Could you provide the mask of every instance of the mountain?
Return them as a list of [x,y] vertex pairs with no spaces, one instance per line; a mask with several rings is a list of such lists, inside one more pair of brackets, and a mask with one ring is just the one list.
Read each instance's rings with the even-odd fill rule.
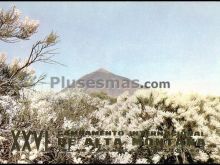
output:
[[138,88],[139,84],[125,77],[111,73],[111,72],[106,70],[106,69],[101,68],[99,69],[83,76],[78,80],[72,84],[69,88],[77,88],[75,87],[83,88],[86,92],[91,93],[96,93],[103,92],[109,95],[109,96],[116,97],[125,92],[126,91],[128,91],[130,95],[131,94]]

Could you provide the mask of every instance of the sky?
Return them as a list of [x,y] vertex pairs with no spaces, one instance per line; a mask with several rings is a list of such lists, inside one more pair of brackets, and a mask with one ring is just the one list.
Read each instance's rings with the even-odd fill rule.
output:
[[[198,91],[202,93],[207,93],[220,94],[220,3],[216,2],[0,2],[0,8],[8,11],[14,4],[22,13],[22,17],[27,16],[35,20],[39,20],[40,24],[38,31],[30,40],[11,44],[0,42],[0,52],[6,53],[10,62],[14,57],[23,59],[27,57],[33,44],[38,40],[43,38],[52,31],[56,32],[59,36],[60,41],[56,46],[59,52],[54,59],[67,66],[43,64],[37,64],[33,66],[38,76],[43,73],[47,74],[47,79],[44,81],[50,82],[50,77],[58,77],[65,76],[66,79],[77,79],[84,75],[100,68],[104,68],[116,74],[127,77],[131,79],[138,79],[142,82],[149,81],[170,81],[171,85],[171,89],[185,91]],[[49,85],[45,85],[38,88],[49,88]],[[55,87],[58,91],[60,86]]]

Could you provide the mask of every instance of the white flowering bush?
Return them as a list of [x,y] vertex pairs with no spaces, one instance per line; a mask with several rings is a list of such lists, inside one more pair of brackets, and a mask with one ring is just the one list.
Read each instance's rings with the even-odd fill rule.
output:
[[15,7],[12,8],[12,9],[8,11],[4,11],[3,9],[0,9],[0,19],[1,17],[0,26],[0,40],[2,40],[8,42],[16,42],[17,39],[27,39],[35,33],[36,33],[37,29],[39,25],[39,22],[40,21],[28,19],[30,18],[26,16],[24,20],[21,20],[21,12]]
[[[115,151],[115,146],[113,142],[108,145],[103,145],[104,151],[90,146],[86,147],[84,142],[86,137],[81,137],[77,139],[75,144],[71,146],[71,152],[60,152],[58,146],[54,145],[50,146],[50,153],[43,153],[42,149],[38,150],[34,149],[34,142],[32,143],[33,149],[31,152],[16,152],[0,161],[3,162],[8,161],[20,163],[29,163],[33,162],[38,163],[56,163],[60,162],[77,163],[205,163],[209,162],[216,163],[220,163],[220,148],[218,144],[220,137],[218,132],[220,111],[220,98],[212,96],[204,96],[197,94],[182,94],[180,93],[174,94],[161,91],[139,90],[130,97],[127,92],[118,97],[116,103],[112,103],[108,100],[103,100],[89,95],[80,90],[68,91],[59,93],[49,92],[45,93],[39,92],[25,92],[25,99],[19,100],[17,104],[11,97],[1,97],[0,104],[6,115],[9,114],[8,125],[3,129],[20,128],[30,130],[40,130],[45,129],[54,132],[58,129],[65,130],[82,130],[97,131],[102,130],[123,131],[125,135],[119,136],[112,136],[112,138],[120,138],[123,144]],[[177,145],[172,145],[170,151],[149,151],[145,145],[132,145],[132,138],[128,135],[129,131],[142,131],[145,130],[177,131],[190,130],[203,131],[205,144],[204,149],[195,150],[192,146],[186,151],[176,152]],[[1,134],[1,142],[5,142],[8,137]],[[55,142],[55,132],[50,140]],[[86,150],[83,153],[78,151],[82,149]],[[102,136],[102,138],[107,138],[110,136]],[[97,138],[93,135],[92,139]],[[100,144],[104,144],[103,140]],[[192,136],[196,139],[198,137]]]
[[[52,47],[56,44],[58,40],[58,36],[53,32],[52,32],[43,39],[36,42],[32,47],[29,56],[23,60],[15,58],[11,63],[6,63],[6,57],[5,53],[0,53],[0,95],[19,96],[21,90],[26,88],[30,88],[34,86],[40,82],[45,78],[45,74],[38,77],[35,74],[34,70],[29,67],[37,62],[50,63],[58,63],[53,60],[51,54],[55,53]],[[29,39],[34,33],[36,33],[39,26],[39,21],[33,20],[26,16],[23,20],[20,12],[15,6],[13,8],[7,11],[0,9],[0,41],[11,43]]]
[[0,128],[3,129],[10,129],[13,125],[13,121],[18,113],[20,111],[21,107],[14,99],[9,96],[1,96],[0,99]]
[[[19,153],[11,153],[12,142],[13,140],[10,133],[10,130],[15,129],[31,129],[39,125],[39,121],[43,124],[38,128],[43,128],[46,123],[54,120],[55,116],[55,112],[49,111],[48,107],[44,106],[48,111],[44,112],[44,108],[43,110],[36,113],[34,108],[29,111],[29,108],[34,104],[34,100],[28,100],[27,97],[21,98],[22,91],[26,89],[30,89],[42,81],[45,77],[45,74],[38,77],[36,76],[34,70],[30,66],[34,63],[38,62],[51,63],[57,63],[52,59],[51,54],[55,54],[53,47],[57,42],[58,36],[53,32],[52,32],[43,39],[36,42],[32,47],[29,56],[23,60],[15,58],[11,63],[8,63],[5,53],[0,53],[0,131],[0,163],[14,162],[23,163],[29,159],[25,157]],[[12,8],[8,10],[0,9],[0,42],[12,43],[30,39],[31,36],[36,33],[39,26],[39,21],[33,20],[26,16],[22,19],[21,13],[16,7],[12,7]],[[34,160],[36,151],[31,156],[30,160]],[[46,117],[44,116],[51,112],[51,118]],[[35,113],[37,116],[37,118],[34,117]]]

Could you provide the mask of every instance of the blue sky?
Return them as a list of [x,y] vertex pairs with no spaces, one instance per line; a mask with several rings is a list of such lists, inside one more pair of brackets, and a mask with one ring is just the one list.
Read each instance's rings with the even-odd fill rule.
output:
[[40,21],[40,26],[38,32],[30,40],[13,44],[0,43],[0,52],[6,52],[10,61],[15,57],[25,58],[28,54],[33,43],[37,40],[42,38],[53,30],[60,36],[60,41],[57,46],[59,54],[54,59],[66,65],[67,67],[57,65],[39,64],[34,66],[38,74],[45,73],[49,76],[65,76],[69,79],[76,79],[99,68],[105,68],[114,73],[133,79],[138,79],[142,82],[147,81],[162,80],[171,82],[171,87],[183,90],[187,89],[214,92],[220,93],[220,9],[220,3],[214,2],[108,2],[0,2],[0,7],[6,10],[15,5],[22,12],[22,16],[27,16]]

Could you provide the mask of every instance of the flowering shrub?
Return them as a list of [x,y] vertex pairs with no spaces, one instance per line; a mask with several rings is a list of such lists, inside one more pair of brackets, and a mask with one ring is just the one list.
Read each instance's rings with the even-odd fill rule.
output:
[[20,111],[21,107],[14,99],[9,96],[1,96],[0,99],[0,128],[3,129],[10,129],[12,127],[13,123],[13,121],[18,113]]
[[3,9],[0,9],[0,16],[1,20],[0,25],[0,40],[2,40],[8,42],[15,42],[17,37],[18,40],[19,39],[27,39],[35,33],[36,33],[37,29],[39,25],[39,21],[35,20],[31,20],[27,17],[26,16],[24,20],[21,20],[21,12],[15,7],[12,8],[12,9],[8,11],[4,11]]
[[[116,103],[113,103],[108,100],[103,100],[89,95],[80,90],[70,91],[58,93],[50,92],[45,93],[39,92],[26,92],[23,99],[16,101],[9,97],[5,96],[0,98],[1,112],[1,119],[9,117],[2,128],[5,130],[16,128],[31,130],[38,130],[46,129],[53,133],[58,129],[71,130],[75,130],[80,129],[94,131],[103,130],[124,131],[125,135],[115,137],[121,137],[122,145],[116,152],[114,143],[110,142],[109,145],[103,145],[104,151],[100,150],[91,146],[85,146],[84,141],[86,137],[77,138],[75,144],[71,146],[71,152],[59,152],[59,146],[49,146],[50,152],[46,153],[42,152],[43,148],[38,150],[34,149],[30,152],[23,151],[21,152],[14,152],[10,155],[2,157],[6,159],[0,159],[2,163],[8,162],[27,163],[35,162],[36,163],[57,163],[61,162],[76,163],[205,163],[209,162],[220,163],[220,148],[218,144],[220,137],[217,131],[220,119],[220,97],[204,96],[197,94],[174,94],[161,91],[139,90],[131,96],[125,93],[118,97]],[[132,138],[128,135],[129,131],[141,131],[144,130],[178,131],[189,130],[203,131],[205,144],[204,149],[195,150],[195,147],[189,147],[187,151],[176,152],[177,146],[171,144],[171,150],[167,151],[149,151],[145,145],[132,145]],[[1,134],[0,139],[0,144],[5,144],[8,138],[5,134]],[[55,141],[55,132],[51,138],[51,141]],[[85,149],[85,152],[79,152],[80,149]],[[109,136],[101,136],[106,139]],[[34,141],[31,146],[35,147]],[[193,136],[194,140],[198,137]],[[94,135],[92,139],[97,138]],[[100,143],[104,144],[104,140]],[[21,139],[20,143],[23,143]]]
[[[19,97],[20,91],[26,88],[30,88],[34,86],[40,82],[45,78],[45,75],[42,75],[37,78],[34,71],[29,67],[34,63],[38,62],[49,63],[58,63],[53,60],[51,54],[55,54],[54,49],[50,48],[57,44],[58,36],[53,32],[52,32],[43,39],[36,42],[32,47],[29,55],[26,60],[16,59],[10,64],[6,63],[6,55],[0,52],[0,95],[16,96]],[[21,13],[15,6],[13,8],[7,11],[0,9],[0,41],[11,43],[29,39],[34,33],[36,33],[39,26],[39,21],[29,19],[27,15],[23,21],[21,17]]]

